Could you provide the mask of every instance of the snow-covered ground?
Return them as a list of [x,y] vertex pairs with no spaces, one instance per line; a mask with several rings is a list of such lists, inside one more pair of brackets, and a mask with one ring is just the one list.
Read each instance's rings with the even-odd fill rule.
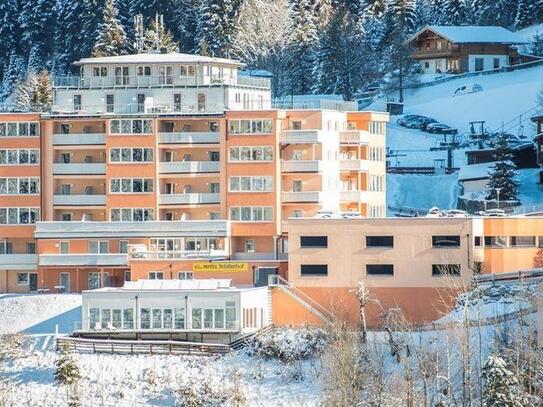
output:
[[[504,130],[510,133],[524,135],[530,139],[536,132],[530,117],[543,112],[543,108],[537,102],[537,95],[543,88],[543,66],[518,71],[479,76],[465,79],[461,78],[440,84],[405,91],[405,113],[429,116],[458,129],[460,141],[469,141],[470,121],[484,120],[486,128],[492,131]],[[436,206],[445,209],[455,208],[459,190],[457,174],[446,175],[403,175],[387,174],[387,205],[422,208]],[[387,146],[392,156],[388,158],[392,166],[434,166],[436,159],[447,160],[447,151],[429,151],[444,141],[444,136],[430,134],[417,130],[404,128],[395,123],[396,117],[392,117],[388,127]],[[520,188],[520,199],[523,205],[543,204],[543,189],[536,183],[537,169],[519,170]],[[453,96],[455,90],[461,86],[477,82],[484,88],[482,92],[458,96]],[[453,166],[460,167],[467,165],[466,148],[453,151]],[[382,96],[364,110],[384,110],[387,97],[397,97],[396,93]]]

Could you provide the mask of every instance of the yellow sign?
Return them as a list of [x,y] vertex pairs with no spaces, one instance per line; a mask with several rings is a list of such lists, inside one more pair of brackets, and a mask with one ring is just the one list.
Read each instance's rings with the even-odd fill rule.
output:
[[193,264],[193,272],[247,272],[249,268],[248,263],[240,262],[198,262]]

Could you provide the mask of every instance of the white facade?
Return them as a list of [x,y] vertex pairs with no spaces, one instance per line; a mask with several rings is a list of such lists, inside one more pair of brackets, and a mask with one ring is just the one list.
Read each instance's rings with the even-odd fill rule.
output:
[[[496,69],[507,66],[509,66],[509,59],[508,55],[478,55],[474,54],[468,56],[468,71],[471,72],[487,70]],[[476,66],[481,63],[483,65]],[[476,62],[480,60],[482,62]]]
[[230,280],[139,280],[132,282],[125,282],[125,287],[115,288],[105,288],[83,291],[82,296],[82,319],[81,328],[82,332],[99,334],[105,332],[113,333],[134,332],[152,334],[168,333],[217,334],[230,334],[235,335],[253,332],[267,325],[270,318],[270,311],[268,307],[268,287],[238,288],[230,287]]
[[80,76],[56,77],[54,81],[54,101],[53,112],[92,114],[115,113],[121,114],[142,113],[222,113],[225,109],[246,110],[269,109],[271,105],[270,83],[268,79],[238,76],[238,69],[244,65],[237,61],[184,54],[172,53],[168,54],[143,54],[98,58],[88,58],[74,63],[80,67]]

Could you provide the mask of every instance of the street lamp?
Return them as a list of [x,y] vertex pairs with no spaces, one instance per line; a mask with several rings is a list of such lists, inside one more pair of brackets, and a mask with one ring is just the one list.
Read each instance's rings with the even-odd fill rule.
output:
[[495,188],[497,195],[497,200],[498,210],[500,207],[500,193],[502,189],[503,188]]

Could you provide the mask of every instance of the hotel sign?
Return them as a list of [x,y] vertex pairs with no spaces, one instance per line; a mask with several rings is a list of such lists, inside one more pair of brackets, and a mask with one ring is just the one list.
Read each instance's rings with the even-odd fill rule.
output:
[[246,272],[250,269],[248,263],[244,262],[197,262],[193,264],[193,272]]

